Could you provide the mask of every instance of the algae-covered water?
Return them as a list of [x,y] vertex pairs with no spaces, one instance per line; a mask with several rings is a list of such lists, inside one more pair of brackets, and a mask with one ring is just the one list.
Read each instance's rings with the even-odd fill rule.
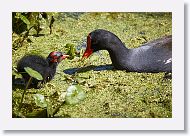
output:
[[[67,59],[63,61],[58,65],[56,74],[53,80],[46,84],[43,88],[39,89],[29,88],[24,98],[22,112],[25,114],[29,113],[39,108],[35,104],[33,96],[36,93],[44,95],[46,98],[53,97],[55,102],[53,102],[53,108],[56,108],[59,101],[59,96],[65,92],[66,92],[67,88],[74,83],[80,85],[86,93],[86,98],[81,102],[75,105],[70,105],[64,104],[60,106],[54,117],[87,118],[172,118],[172,80],[164,78],[164,73],[146,73],[128,72],[120,70],[116,70],[110,65],[111,61],[107,51],[102,51],[95,53],[89,58],[82,63],[79,61],[81,58],[85,48],[81,48],[86,44],[86,36],[92,31],[96,29],[106,29],[116,34],[128,48],[134,48],[149,41],[163,36],[172,34],[172,17],[171,13],[57,13],[55,16],[55,21],[53,25],[52,34],[49,34],[49,30],[48,26],[45,22],[41,21],[43,29],[40,33],[41,34],[38,38],[31,34],[29,36],[31,42],[25,42],[22,46],[12,50],[12,55],[13,75],[16,75],[16,78],[20,78],[14,70],[19,59],[27,54],[37,54],[46,57],[53,50],[66,52],[66,45],[72,45],[76,48],[78,53],[74,57],[73,59]],[[18,109],[20,100],[24,88],[13,84],[13,99],[12,103],[13,107],[13,115]],[[17,35],[13,33],[13,43],[17,36]],[[74,74],[77,68],[81,68],[78,73]]]

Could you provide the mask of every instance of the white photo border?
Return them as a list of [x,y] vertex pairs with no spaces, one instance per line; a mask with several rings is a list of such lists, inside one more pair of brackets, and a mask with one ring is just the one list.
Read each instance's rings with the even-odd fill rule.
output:
[[[0,69],[0,85],[1,89],[0,91],[1,109],[0,113],[2,129],[5,130],[184,130],[184,5],[183,1],[177,0],[97,0],[93,1],[87,0],[21,0],[7,0],[0,3],[0,17],[1,15],[0,28],[1,50],[0,57],[3,62]],[[25,11],[36,12],[40,11],[47,12],[172,12],[172,47],[172,60],[173,58],[172,71],[172,118],[12,118],[12,56],[12,12],[27,12]]]

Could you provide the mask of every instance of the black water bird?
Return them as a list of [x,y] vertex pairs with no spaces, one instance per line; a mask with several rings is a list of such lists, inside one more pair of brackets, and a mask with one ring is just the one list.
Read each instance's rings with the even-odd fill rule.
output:
[[31,85],[32,85],[36,88],[40,88],[39,87],[41,83],[45,83],[53,79],[54,76],[56,72],[56,69],[59,63],[64,59],[68,57],[68,55],[66,55],[61,52],[54,51],[50,53],[46,59],[41,56],[35,55],[27,55],[20,59],[17,65],[17,71],[22,74],[23,79],[24,77],[25,83],[27,83],[30,77],[26,72],[24,68],[27,67],[29,67],[36,71],[42,75],[43,79],[42,81],[36,80],[38,79],[33,79]]
[[162,37],[158,39],[149,42],[137,48],[129,49],[122,42],[116,35],[109,31],[101,29],[99,29],[92,31],[87,37],[87,45],[86,50],[83,55],[83,58],[88,58],[92,53],[97,51],[100,50],[106,50],[108,51],[113,65],[115,69],[124,70],[132,72],[148,72],[152,73],[161,72],[166,72],[171,73],[172,71],[172,37],[171,35]]

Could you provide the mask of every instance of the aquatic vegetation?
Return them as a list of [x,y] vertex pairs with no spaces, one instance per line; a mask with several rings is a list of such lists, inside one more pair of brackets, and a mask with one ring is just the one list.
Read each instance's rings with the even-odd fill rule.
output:
[[[171,13],[99,13],[81,13],[77,18],[67,15],[62,20],[60,15],[55,16],[55,21],[52,30],[52,34],[49,34],[49,26],[42,22],[43,29],[39,32],[43,36],[36,37],[31,34],[28,37],[32,42],[24,42],[22,46],[13,50],[12,59],[13,71],[13,75],[17,76],[14,71],[14,69],[19,59],[26,54],[39,54],[45,57],[53,50],[69,52],[72,56],[72,58],[66,60],[57,67],[57,72],[53,80],[46,84],[43,88],[37,89],[32,88],[28,90],[23,101],[23,106],[22,111],[24,115],[30,113],[39,109],[39,107],[33,104],[35,101],[33,95],[38,94],[42,95],[51,100],[51,107],[55,109],[59,107],[54,116],[54,117],[91,118],[172,118],[172,80],[163,78],[165,73],[146,73],[128,72],[120,70],[115,70],[111,65],[110,67],[111,61],[108,52],[102,50],[99,54],[95,53],[82,63],[80,60],[85,49],[81,48],[85,45],[86,37],[88,33],[96,29],[106,29],[116,34],[125,44],[129,48],[137,47],[146,42],[172,33],[172,17]],[[62,104],[63,101],[58,98],[65,93],[66,96],[67,88],[75,83],[80,85],[83,89],[86,95],[85,99],[79,103],[72,105]],[[13,85],[13,100],[12,98],[13,113],[18,109],[21,96],[24,88]],[[15,34],[13,34],[13,41],[19,37]],[[76,49],[75,51],[73,45]]]

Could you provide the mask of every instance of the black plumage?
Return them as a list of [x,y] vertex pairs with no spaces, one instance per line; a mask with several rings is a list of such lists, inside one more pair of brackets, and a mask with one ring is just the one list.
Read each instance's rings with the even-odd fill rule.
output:
[[87,38],[87,47],[85,52],[83,56],[83,58],[85,58],[89,57],[92,53],[97,51],[100,50],[107,50],[109,53],[113,65],[116,69],[125,70],[133,72],[172,72],[172,36],[165,36],[155,40],[149,42],[137,48],[130,49],[126,48],[126,47],[123,43],[116,35],[111,32],[107,31],[108,30],[97,29],[89,34]]
[[31,86],[32,84],[35,88],[39,88],[39,86],[41,83],[45,83],[53,79],[54,76],[56,72],[57,65],[64,59],[69,55],[65,55],[60,52],[54,51],[53,53],[52,51],[46,59],[41,56],[33,55],[27,55],[20,59],[17,65],[17,71],[22,74],[23,77],[25,81],[25,83],[27,83],[30,77],[26,72],[24,69],[25,67],[29,67],[38,72],[42,75],[43,79],[44,80],[40,81],[36,79],[32,79],[32,81]]

